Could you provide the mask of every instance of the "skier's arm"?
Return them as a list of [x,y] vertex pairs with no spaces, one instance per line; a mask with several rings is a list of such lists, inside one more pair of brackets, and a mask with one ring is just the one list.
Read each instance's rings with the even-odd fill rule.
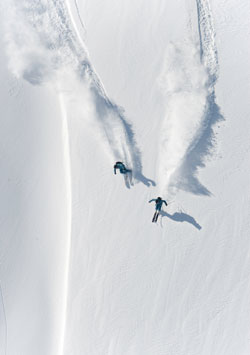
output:
[[166,201],[164,199],[163,203],[164,202],[166,206],[168,205]]
[[114,174],[116,174],[116,167],[114,167]]
[[148,201],[148,203],[151,203],[152,201],[156,201],[156,199],[150,199],[152,200]]

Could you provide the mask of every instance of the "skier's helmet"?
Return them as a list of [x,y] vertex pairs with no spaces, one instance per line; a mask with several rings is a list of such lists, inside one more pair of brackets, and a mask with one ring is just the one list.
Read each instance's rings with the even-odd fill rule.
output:
[[156,202],[157,203],[158,203],[163,199],[161,197],[157,197]]

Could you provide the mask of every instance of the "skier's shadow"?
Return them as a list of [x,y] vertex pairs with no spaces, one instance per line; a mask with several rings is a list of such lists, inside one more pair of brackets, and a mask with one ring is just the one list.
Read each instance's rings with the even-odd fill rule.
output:
[[131,170],[128,170],[126,174],[124,174],[124,179],[125,185],[128,189],[132,188],[130,187],[134,185],[133,184]]
[[[137,173],[134,177],[139,181],[140,181],[146,185],[148,187],[152,185],[152,186],[156,186],[156,183],[152,180],[148,178],[146,178],[143,174],[139,173]],[[127,170],[127,174],[124,175],[124,179],[125,185],[128,189],[129,188],[134,185],[132,172],[131,170]]]
[[177,222],[186,222],[191,224],[196,228],[199,230],[201,230],[202,227],[199,225],[193,217],[185,213],[181,212],[176,212],[173,214],[172,215],[167,213],[168,212],[161,211],[161,216],[163,217],[167,217]]
[[156,185],[155,181],[144,176],[141,172],[137,172],[137,174],[135,174],[135,178],[139,181],[140,181],[145,185],[148,187],[151,186],[156,186]]

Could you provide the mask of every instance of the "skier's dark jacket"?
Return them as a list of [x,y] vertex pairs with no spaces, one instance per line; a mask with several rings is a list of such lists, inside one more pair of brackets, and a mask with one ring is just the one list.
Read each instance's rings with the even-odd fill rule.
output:
[[162,207],[162,205],[164,202],[167,207],[167,202],[165,200],[158,198],[157,199],[153,199],[148,202],[150,203],[154,201],[155,201],[155,207],[156,211],[160,211]]
[[127,170],[125,166],[122,162],[116,162],[116,164],[114,166],[114,174],[116,174],[116,169],[119,169],[121,174],[122,172],[123,174],[127,172]]

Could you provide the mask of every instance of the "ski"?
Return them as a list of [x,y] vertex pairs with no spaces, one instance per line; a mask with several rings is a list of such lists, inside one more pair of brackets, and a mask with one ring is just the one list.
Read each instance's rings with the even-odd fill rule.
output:
[[152,203],[150,202],[154,201],[156,205],[155,208],[155,213],[153,217],[152,222],[155,222],[156,223],[158,219],[162,206],[163,202],[166,206],[168,205],[167,202],[160,197],[156,198],[158,199],[152,199],[149,201],[147,202]]
[[152,220],[153,223],[157,221],[157,212],[155,212]]
[[159,213],[157,210],[154,214],[152,221],[154,223],[156,223],[158,219]]

